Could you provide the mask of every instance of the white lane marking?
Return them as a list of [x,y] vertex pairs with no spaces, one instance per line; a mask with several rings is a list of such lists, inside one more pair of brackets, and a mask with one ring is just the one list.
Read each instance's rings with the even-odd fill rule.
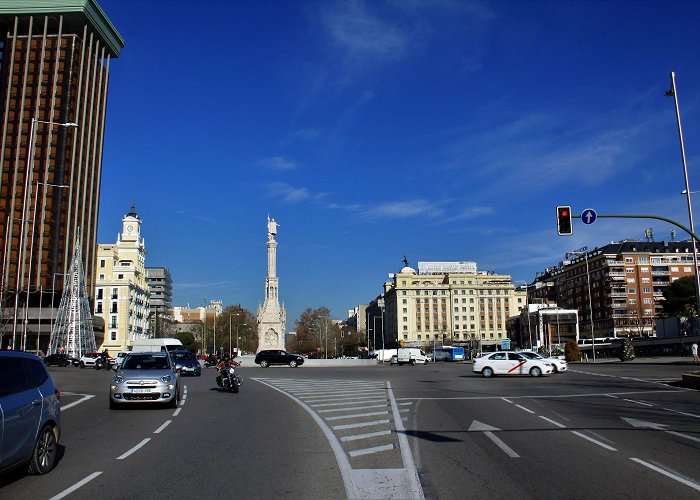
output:
[[93,473],[77,483],[58,494],[50,498],[49,500],[58,500],[68,495],[74,491],[78,489],[103,473],[99,471]]
[[66,392],[65,391],[64,395],[72,395],[83,396],[82,398],[66,405],[65,406],[61,405],[61,411],[64,411],[70,408],[86,401],[94,397],[95,397],[95,395],[83,394],[78,394]]
[[700,492],[700,485],[697,483],[684,478],[678,475],[647,462],[637,458],[631,458],[629,459],[665,476],[692,488]]
[[332,427],[333,430],[343,430],[357,428],[368,427],[378,425],[388,424],[391,421],[387,419],[385,420],[380,420],[376,421],[366,422],[351,424],[347,424],[335,426]]
[[348,387],[348,388],[341,389],[337,388],[324,390],[312,390],[294,391],[296,396],[302,398],[309,395],[316,396],[343,395],[350,393],[354,394],[373,393],[385,393],[385,390],[381,388],[371,389],[358,390],[355,388]]
[[328,417],[324,418],[328,421],[342,420],[343,419],[363,417],[374,416],[386,415],[389,413],[387,409],[386,411],[371,412],[355,414],[343,415]]
[[484,423],[474,420],[468,429],[468,432],[483,432],[486,437],[487,437],[511,458],[519,458],[521,457],[491,431],[500,431],[500,429]]
[[173,420],[168,420],[162,424],[155,432],[154,430],[154,434],[158,434],[164,430],[172,421]]
[[606,397],[614,398],[615,399],[619,399],[618,396],[616,396],[609,394],[605,394]]
[[355,406],[340,408],[320,410],[317,410],[318,413],[322,413],[339,412],[350,410],[360,410],[369,409],[384,408],[388,405],[384,404],[379,404],[375,405],[359,406],[360,407]]
[[404,467],[400,469],[352,469],[347,455],[332,430],[324,421],[307,403],[264,379],[252,378],[259,382],[285,395],[296,402],[310,415],[319,426],[326,437],[332,449],[339,467],[345,488],[347,498],[408,498],[418,500],[423,500],[424,496],[405,433],[405,429],[399,418],[397,405],[389,381],[385,384],[394,414],[394,423],[398,436],[399,445]]
[[174,417],[178,416],[180,412],[183,409],[180,407],[178,407],[174,412],[172,416]]
[[700,418],[700,415],[684,412],[667,408],[662,408],[665,410],[670,412],[677,413],[682,415],[687,416],[694,418]]
[[151,440],[151,438],[145,438],[145,439],[125,453],[117,458],[117,460],[122,460],[126,458],[132,454],[137,451]]
[[555,421],[544,416],[540,416],[538,417],[552,424],[561,428],[566,428],[566,426]]
[[617,451],[617,449],[610,446],[597,440],[583,434],[577,431],[569,431],[576,435],[582,438],[600,446],[611,451]]
[[355,435],[340,437],[340,441],[344,442],[370,438],[383,436],[392,434],[390,430],[385,430],[369,433]]
[[508,399],[504,397],[503,398],[502,397],[503,401],[513,404],[511,403],[513,402]]
[[531,414],[534,414],[535,412],[521,405],[517,404],[515,406]]
[[656,405],[640,401],[633,400],[625,398],[622,400],[640,405],[652,407]]
[[[594,397],[609,396],[611,393],[587,393],[583,394],[546,395],[533,395],[509,396],[510,399],[554,399],[567,398]],[[410,401],[431,400],[486,400],[505,399],[500,396],[470,396],[466,397],[408,397],[396,399],[399,401],[412,400]],[[674,389],[667,389],[665,390],[633,391],[627,392],[613,393],[619,395],[627,395],[648,394],[661,393],[665,394],[677,392],[687,392],[691,389],[684,389],[680,390]]]
[[379,399],[362,400],[358,401],[354,401],[351,403],[346,403],[342,401],[341,402],[333,403],[312,404],[308,406],[313,408],[334,406],[338,407],[339,406],[345,406],[358,404],[375,403],[382,402],[386,403],[386,399],[387,398],[383,397]]
[[[353,397],[324,397],[317,399],[305,399],[305,402],[320,402],[341,401],[347,401],[361,399],[374,396],[368,394],[363,396]],[[378,394],[373,397],[384,396],[385,398],[384,394]],[[304,399],[303,397],[298,399]]]
[[370,448],[351,451],[349,453],[350,456],[355,457],[360,456],[377,453],[379,452],[393,450],[393,444],[386,445]]

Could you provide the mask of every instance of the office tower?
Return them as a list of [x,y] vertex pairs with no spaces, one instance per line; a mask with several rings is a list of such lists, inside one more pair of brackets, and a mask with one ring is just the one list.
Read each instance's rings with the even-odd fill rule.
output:
[[79,233],[88,293],[94,289],[94,266],[110,59],[119,55],[124,41],[95,0],[17,1],[0,4],[0,192],[0,236],[3,247],[0,307],[0,346],[29,349],[46,348],[51,327],[48,313],[60,300],[65,275],[69,268],[76,237]]

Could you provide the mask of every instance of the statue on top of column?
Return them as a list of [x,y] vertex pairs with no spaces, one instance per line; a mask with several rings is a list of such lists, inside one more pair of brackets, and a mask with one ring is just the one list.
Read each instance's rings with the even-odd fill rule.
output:
[[277,229],[278,225],[273,217],[271,220],[268,214],[268,221],[267,225],[268,229],[268,239],[273,239],[273,238],[277,233]]

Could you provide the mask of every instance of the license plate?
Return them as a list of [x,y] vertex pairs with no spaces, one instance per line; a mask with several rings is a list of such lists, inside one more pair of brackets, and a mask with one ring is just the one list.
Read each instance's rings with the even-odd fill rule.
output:
[[146,388],[135,388],[130,391],[133,393],[147,393],[151,392],[151,390]]

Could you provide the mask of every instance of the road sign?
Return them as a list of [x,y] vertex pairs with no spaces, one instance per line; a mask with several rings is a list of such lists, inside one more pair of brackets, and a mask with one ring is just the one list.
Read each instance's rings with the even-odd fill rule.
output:
[[589,225],[593,223],[594,223],[597,218],[597,214],[595,210],[589,208],[584,210],[581,215],[581,219],[583,223]]
[[502,339],[502,344],[501,349],[504,350],[509,350],[510,348],[510,339]]

